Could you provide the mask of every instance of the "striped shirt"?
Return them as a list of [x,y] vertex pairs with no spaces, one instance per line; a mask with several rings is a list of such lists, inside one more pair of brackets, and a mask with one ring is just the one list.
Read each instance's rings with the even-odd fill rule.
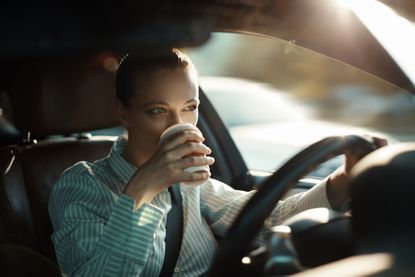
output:
[[[166,229],[166,217],[171,206],[171,198],[167,189],[158,194],[149,204],[144,204],[134,212],[135,200],[121,192],[137,169],[120,156],[127,140],[121,138],[115,142],[109,155],[103,159],[90,163],[81,161],[65,171],[53,189],[49,200],[49,211],[54,229],[52,237],[58,261],[63,273],[72,276],[158,276],[161,270],[164,258]],[[225,184],[211,178],[198,187],[180,186],[183,200],[183,240],[178,260],[174,272],[174,276],[199,276],[205,274],[208,270],[217,246],[215,235],[223,236],[235,218],[238,212],[255,192],[248,192],[235,190]],[[277,224],[291,215],[310,208],[319,207],[329,207],[325,189],[325,181],[307,192],[292,196],[277,204],[270,219],[273,224]]]

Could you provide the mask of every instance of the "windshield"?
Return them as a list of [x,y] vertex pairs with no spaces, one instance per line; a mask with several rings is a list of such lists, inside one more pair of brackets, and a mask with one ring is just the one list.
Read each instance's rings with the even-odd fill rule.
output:
[[216,33],[207,44],[199,48],[189,49],[189,53],[199,71],[201,86],[225,123],[250,169],[270,171],[274,170],[299,150],[322,137],[355,133],[372,133],[377,132],[393,141],[412,141],[415,137],[414,127],[415,119],[415,99],[413,95],[393,85],[353,67],[300,47],[296,46],[294,41],[287,42],[281,40],[240,34]]

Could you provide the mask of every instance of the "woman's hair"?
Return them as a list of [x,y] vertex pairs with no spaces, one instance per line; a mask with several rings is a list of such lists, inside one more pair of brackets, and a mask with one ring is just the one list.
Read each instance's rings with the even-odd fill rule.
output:
[[137,78],[141,78],[143,81],[147,81],[151,75],[155,73],[158,69],[166,69],[182,68],[196,72],[196,70],[190,58],[185,53],[178,49],[174,48],[150,55],[147,52],[145,57],[141,52],[139,55],[135,54],[127,54],[120,63],[117,73],[115,82],[116,96],[125,107],[129,107],[131,99],[136,89],[135,87]]

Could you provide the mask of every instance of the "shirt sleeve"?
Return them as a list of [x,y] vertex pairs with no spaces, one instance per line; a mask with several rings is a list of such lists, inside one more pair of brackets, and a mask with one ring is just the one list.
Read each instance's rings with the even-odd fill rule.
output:
[[[255,191],[248,192],[236,190],[225,184],[213,179],[211,179],[201,186],[201,210],[202,214],[216,235],[223,236],[231,225],[239,212],[243,207],[255,193]],[[330,208],[326,192],[326,179],[308,191],[291,196],[282,201],[278,202],[271,215],[270,219],[273,225],[277,225],[286,219],[302,211],[313,208],[322,207]]]
[[58,261],[63,272],[71,276],[140,276],[149,255],[149,250],[152,246],[155,230],[161,223],[164,214],[162,210],[150,204],[145,204],[134,212],[135,200],[125,195],[116,196],[97,181],[87,176],[78,175],[74,176],[70,173],[63,176],[53,188],[49,203],[49,211],[54,228],[52,238],[55,248]]
[[331,209],[327,196],[326,189],[327,179],[324,179],[322,182],[316,185],[309,190],[305,192],[296,194],[291,196],[287,198],[283,201],[279,201],[273,211],[270,219],[273,225],[277,225],[292,216],[296,214],[309,209],[322,207]]

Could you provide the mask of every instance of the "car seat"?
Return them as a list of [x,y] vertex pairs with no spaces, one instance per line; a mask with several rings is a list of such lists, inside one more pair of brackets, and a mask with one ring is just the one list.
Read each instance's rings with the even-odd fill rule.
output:
[[114,87],[115,72],[107,70],[102,65],[102,57],[97,56],[82,60],[74,60],[57,63],[45,62],[33,62],[19,65],[8,89],[13,117],[13,122],[17,129],[26,135],[25,139],[16,144],[0,148],[0,245],[10,244],[25,247],[46,257],[56,264],[55,252],[51,241],[52,227],[47,208],[49,196],[52,187],[66,168],[81,160],[93,161],[107,156],[116,137],[87,135],[83,132],[120,125],[116,113]]

